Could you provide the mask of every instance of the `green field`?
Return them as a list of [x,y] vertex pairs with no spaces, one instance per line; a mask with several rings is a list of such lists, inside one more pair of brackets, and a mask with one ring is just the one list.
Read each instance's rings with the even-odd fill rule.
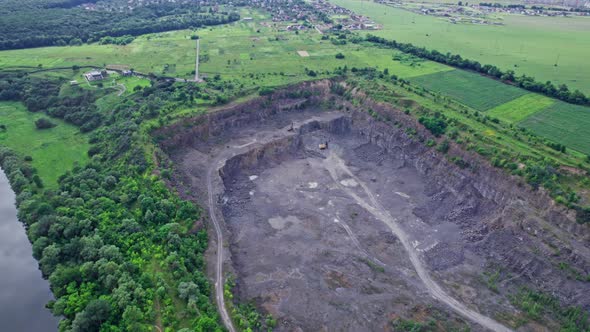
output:
[[453,70],[415,77],[409,80],[413,83],[420,85],[430,90],[444,94],[468,106],[480,111],[486,111],[515,99],[527,93],[527,91],[490,79],[480,75],[461,70]]
[[529,129],[538,135],[546,137],[554,141],[565,145],[568,147],[590,155],[590,129],[590,108],[581,106],[573,105],[562,102],[557,102],[544,110],[537,112],[520,123],[524,127]]
[[510,123],[516,123],[521,121],[535,113],[543,110],[555,103],[555,100],[542,95],[530,93],[491,109],[485,113],[490,116],[495,117]]
[[[195,41],[190,39],[191,35],[197,34],[201,40],[201,60],[200,73],[210,76],[219,74],[225,79],[237,79],[244,82],[244,75],[262,75],[256,79],[256,85],[277,85],[296,82],[310,78],[305,73],[305,68],[317,71],[332,70],[338,67],[365,67],[370,66],[382,69],[388,68],[390,73],[406,78],[453,69],[430,61],[394,61],[392,56],[401,54],[394,50],[377,48],[372,46],[349,43],[345,45],[335,45],[328,40],[321,40],[321,35],[315,30],[302,31],[298,35],[290,31],[285,31],[283,26],[270,24],[267,16],[255,11],[247,11],[243,16],[255,17],[252,21],[242,21],[231,24],[193,31],[185,30],[139,36],[131,44],[123,46],[93,44],[74,47],[52,47],[4,51],[0,53],[0,68],[36,67],[40,64],[42,68],[65,67],[76,65],[88,65],[100,67],[104,65],[124,65],[144,73],[153,73],[182,78],[190,78],[194,69],[195,57]],[[310,57],[301,57],[296,51],[308,51]],[[336,53],[343,53],[346,58],[340,60],[335,58]]]
[[[459,70],[430,61],[424,61],[398,51],[363,43],[359,44],[334,45],[330,40],[322,40],[322,35],[313,30],[295,32],[285,31],[283,23],[271,23],[268,16],[258,11],[244,10],[243,15],[255,19],[193,31],[185,30],[139,36],[130,45],[122,46],[93,44],[74,47],[52,47],[0,52],[0,68],[25,66],[36,67],[39,63],[44,68],[78,65],[124,65],[141,72],[152,72],[174,77],[190,78],[194,69],[195,41],[189,38],[197,33],[201,41],[201,59],[200,74],[211,77],[219,74],[223,80],[229,81],[243,89],[282,85],[310,79],[305,70],[330,71],[338,67],[375,67],[382,70],[387,68],[390,73],[409,80],[413,83],[450,97],[465,105],[512,123],[517,123],[551,105],[554,101],[473,73]],[[413,25],[412,13],[400,10],[396,15],[397,24],[414,26],[433,17],[420,16]],[[150,82],[137,78],[116,78],[117,82],[126,86],[125,95],[132,93],[136,85],[147,86]],[[108,111],[118,100],[115,92],[98,100],[99,108]],[[368,2],[363,4],[364,10],[386,8],[379,16],[392,15],[387,7]],[[81,75],[85,70],[77,72],[68,71],[73,79],[78,79],[86,87]],[[388,34],[393,28],[386,26],[379,34]],[[545,126],[543,122],[535,126],[537,133],[544,133],[538,128]],[[307,51],[309,57],[300,56],[296,51]],[[345,59],[335,59],[337,53],[345,54]],[[105,88],[112,85],[112,80],[104,81]],[[67,75],[68,70],[61,70],[58,75]],[[449,29],[468,29],[465,27],[453,26]],[[555,141],[574,147],[558,138]],[[585,143],[581,143],[581,150],[585,149]],[[446,40],[451,45],[457,42]],[[335,0],[350,2],[354,0]],[[195,110],[186,110],[189,114]]]
[[34,123],[36,119],[47,116],[41,114],[28,112],[22,103],[10,102],[0,102],[0,124],[6,125],[6,131],[0,130],[0,144],[9,148],[24,156],[29,156],[33,158],[32,164],[37,170],[46,187],[56,187],[58,177],[70,169],[76,162],[83,163],[87,161],[87,153],[89,146],[87,137],[79,132],[77,128],[57,119],[50,120],[58,126],[50,129],[37,130]]
[[[443,53],[449,52],[459,54],[463,57],[476,60],[482,63],[495,65],[503,69],[513,69],[519,74],[525,73],[543,82],[549,80],[558,84],[566,83],[571,88],[578,89],[590,95],[590,66],[586,65],[590,49],[590,17],[540,17],[513,15],[499,15],[505,25],[501,26],[474,24],[453,24],[442,18],[416,14],[412,12],[368,1],[352,0],[331,0],[331,2],[372,18],[383,26],[382,30],[370,31],[371,34],[437,50]],[[557,60],[558,66],[554,66]]]

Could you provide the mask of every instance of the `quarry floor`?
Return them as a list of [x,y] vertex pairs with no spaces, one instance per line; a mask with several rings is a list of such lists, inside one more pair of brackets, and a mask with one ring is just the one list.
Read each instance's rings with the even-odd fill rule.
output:
[[[399,317],[410,319],[435,319],[442,328],[469,327],[473,330],[509,330],[479,312],[494,311],[503,304],[488,297],[478,298],[482,262],[463,248],[459,226],[450,222],[425,223],[417,214],[427,214],[433,201],[446,194],[423,179],[412,166],[361,137],[339,132],[336,121],[347,116],[340,112],[303,111],[278,115],[270,119],[224,131],[223,135],[211,138],[176,155],[177,164],[194,190],[206,188],[207,174],[214,174],[212,189],[223,229],[224,275],[229,271],[236,277],[239,302],[252,302],[278,320],[278,330],[287,331],[339,331],[390,330],[392,321]],[[227,162],[239,157],[238,167],[228,168]],[[214,265],[216,252],[211,252],[209,262]],[[319,146],[327,143],[326,150]]]

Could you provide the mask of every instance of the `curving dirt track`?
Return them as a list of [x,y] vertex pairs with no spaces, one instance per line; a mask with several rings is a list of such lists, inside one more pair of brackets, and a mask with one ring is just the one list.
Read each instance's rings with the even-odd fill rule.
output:
[[[484,327],[493,331],[504,332],[510,332],[512,330],[490,318],[468,308],[462,303],[450,296],[432,279],[422,263],[414,247],[411,245],[407,235],[399,226],[396,221],[375,197],[366,184],[357,177],[346,165],[344,161],[336,153],[331,152],[328,157],[324,161],[324,166],[329,172],[333,180],[342,190],[346,192],[361,206],[387,225],[396,237],[398,237],[407,253],[413,266],[424,285],[433,297],[449,306],[455,311],[461,315]],[[340,174],[344,173],[352,178],[359,184],[370,203],[363,199],[349,187],[346,187],[340,184]]]
[[[441,330],[510,331],[515,321],[510,317],[522,317],[518,309],[512,306],[510,297],[524,285],[541,288],[564,301],[586,307],[589,301],[582,291],[589,285],[568,278],[553,264],[545,246],[574,248],[567,258],[572,266],[585,266],[586,251],[565,243],[577,226],[553,212],[544,215],[532,204],[548,205],[542,200],[481,164],[479,175],[458,168],[408,134],[406,128],[414,124],[410,121],[386,125],[363,112],[321,111],[312,108],[283,112],[253,104],[246,107],[195,121],[196,128],[181,124],[190,133],[170,141],[169,146],[179,147],[171,157],[178,167],[176,184],[180,193],[193,193],[191,199],[207,204],[216,240],[208,257],[211,278],[215,283],[216,301],[224,324],[229,331],[235,331],[223,299],[224,272],[236,275],[235,300],[254,303],[263,313],[272,315],[278,322],[277,331],[336,330],[340,331],[391,330],[393,322],[404,319],[426,322],[434,319]],[[481,276],[501,269],[498,289],[491,292]],[[531,331],[538,327],[537,322],[518,327],[518,331]],[[543,324],[549,331],[558,329],[550,320]],[[478,162],[463,153],[462,158],[471,163]],[[289,100],[288,105],[299,104],[298,100]],[[318,148],[328,142],[329,149]],[[560,229],[548,220],[565,228]]]
[[[337,188],[353,199],[354,203],[363,208],[378,221],[383,222],[400,242],[407,254],[413,268],[429,294],[434,298],[475,323],[494,331],[512,331],[499,323],[469,308],[446,293],[430,276],[420,259],[408,236],[399,226],[396,221],[378,200],[368,186],[347,167],[345,161],[335,152],[336,148],[332,148],[325,158],[318,155],[308,159],[312,166],[317,169],[326,169]],[[255,137],[246,142],[242,139],[229,141],[224,148],[213,154],[213,159],[209,163],[206,176],[207,196],[210,218],[215,230],[217,241],[217,246],[215,262],[215,292],[216,300],[223,323],[229,331],[236,331],[226,308],[224,296],[224,274],[223,267],[226,260],[223,245],[225,241],[222,228],[226,223],[223,214],[218,211],[219,205],[216,200],[217,195],[224,195],[225,186],[221,184],[220,171],[232,158],[250,153],[257,150],[264,150],[265,146],[272,145],[274,141],[296,136],[296,132],[304,125],[317,121],[313,118],[297,122],[294,132],[290,132],[286,128],[282,128],[278,131],[258,132]],[[345,230],[346,234],[360,253],[377,264],[386,267],[388,264],[382,262],[377,256],[365,249],[354,230],[347,224],[337,211],[334,220]],[[340,184],[345,178],[352,179],[359,185],[356,189]],[[330,121],[343,115],[336,113],[326,117]],[[406,194],[398,193],[400,197],[409,198]]]
[[223,261],[224,263],[223,250],[223,242],[224,244],[223,234],[218,219],[216,211],[216,206],[214,198],[215,192],[212,183],[213,173],[218,174],[219,168],[216,163],[213,163],[207,173],[207,181],[208,201],[209,215],[212,223],[213,223],[217,239],[217,254],[215,268],[215,294],[217,306],[224,324],[228,331],[235,332],[235,329],[227,310],[224,297]]

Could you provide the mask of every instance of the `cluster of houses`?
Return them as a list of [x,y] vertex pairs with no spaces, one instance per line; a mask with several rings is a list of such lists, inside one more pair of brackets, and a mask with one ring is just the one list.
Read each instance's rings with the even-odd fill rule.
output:
[[514,14],[530,16],[572,16],[570,15],[590,16],[590,12],[586,12],[582,10],[576,11],[556,10],[535,6],[528,8],[523,5],[503,5],[495,3],[490,3],[468,4],[467,1],[464,5],[448,4],[441,4],[423,5],[417,6],[413,4],[405,4],[398,2],[392,2],[389,0],[376,0],[381,4],[398,7],[418,14],[448,18],[450,23],[465,23],[495,25],[502,25],[502,22],[489,19],[491,13],[499,13]]
[[[109,76],[109,74],[107,70],[94,70],[84,74],[84,77],[89,81],[97,81],[105,79]],[[121,73],[122,76],[133,76],[133,71],[129,70],[122,70]]]
[[[105,70],[100,70],[94,69],[96,70],[93,70],[83,74],[84,77],[88,82],[99,81],[103,80],[109,77],[109,71]],[[135,73],[131,70],[119,70],[121,71],[116,71],[118,72],[123,76],[130,77],[128,76],[133,76]],[[77,85],[80,83],[76,80],[72,80],[74,81],[70,81],[70,85]],[[112,70],[111,73],[113,72]]]
[[511,8],[509,7],[480,6],[475,6],[480,10],[485,13],[501,13],[516,14],[528,16],[546,16],[550,17],[561,16],[590,16],[590,12],[586,11],[574,11],[558,10],[554,10],[550,8],[534,8],[535,6],[530,8],[516,7]]
[[[276,23],[288,22],[292,23],[286,27],[286,31],[298,31],[307,29],[314,25],[319,30],[328,30],[337,25],[346,30],[375,29],[379,29],[378,25],[367,17],[361,15],[357,15],[350,10],[333,4],[326,0],[312,0],[308,2],[299,1],[283,0],[278,1],[276,0],[249,0],[248,4],[252,6],[261,8],[271,13],[272,21]],[[252,19],[248,17],[242,19],[246,22]],[[311,24],[301,24],[300,21],[306,21]],[[332,22],[329,24],[325,18],[329,18]]]
[[291,31],[304,30],[308,28],[304,25],[296,24],[294,25],[288,25],[286,28],[287,31]]
[[333,25],[341,25],[343,30],[367,30],[378,29],[381,27],[366,16],[356,14],[356,13],[348,9],[333,4],[325,0],[316,0],[310,3],[316,12],[321,12],[332,18],[333,22],[332,26],[326,27],[331,29]]

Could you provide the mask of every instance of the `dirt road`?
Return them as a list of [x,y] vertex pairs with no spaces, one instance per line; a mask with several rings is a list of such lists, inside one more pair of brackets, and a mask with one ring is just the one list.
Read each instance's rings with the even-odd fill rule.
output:
[[223,164],[224,160],[218,160],[212,163],[208,171],[207,176],[208,205],[210,218],[214,226],[217,239],[217,254],[215,280],[215,293],[217,305],[219,311],[223,322],[229,332],[236,332],[227,310],[224,299],[223,260],[224,262],[223,253],[223,234],[219,223],[218,216],[216,212],[215,193],[213,185],[213,177],[217,176],[220,165],[220,163]]
[[[490,318],[470,309],[466,306],[450,296],[432,279],[420,260],[415,249],[410,243],[408,236],[399,226],[397,222],[375,197],[374,195],[364,182],[357,177],[346,165],[344,161],[335,153],[331,152],[328,157],[323,163],[336,184],[362,207],[378,219],[382,221],[390,228],[393,233],[400,241],[408,254],[411,262],[419,277],[431,295],[438,300],[446,304],[459,314],[484,327],[493,331],[508,332],[512,330]],[[359,184],[362,189],[358,194],[352,188],[344,186],[339,182],[344,177],[349,177],[355,180]],[[362,198],[359,194],[364,194],[366,199]]]

